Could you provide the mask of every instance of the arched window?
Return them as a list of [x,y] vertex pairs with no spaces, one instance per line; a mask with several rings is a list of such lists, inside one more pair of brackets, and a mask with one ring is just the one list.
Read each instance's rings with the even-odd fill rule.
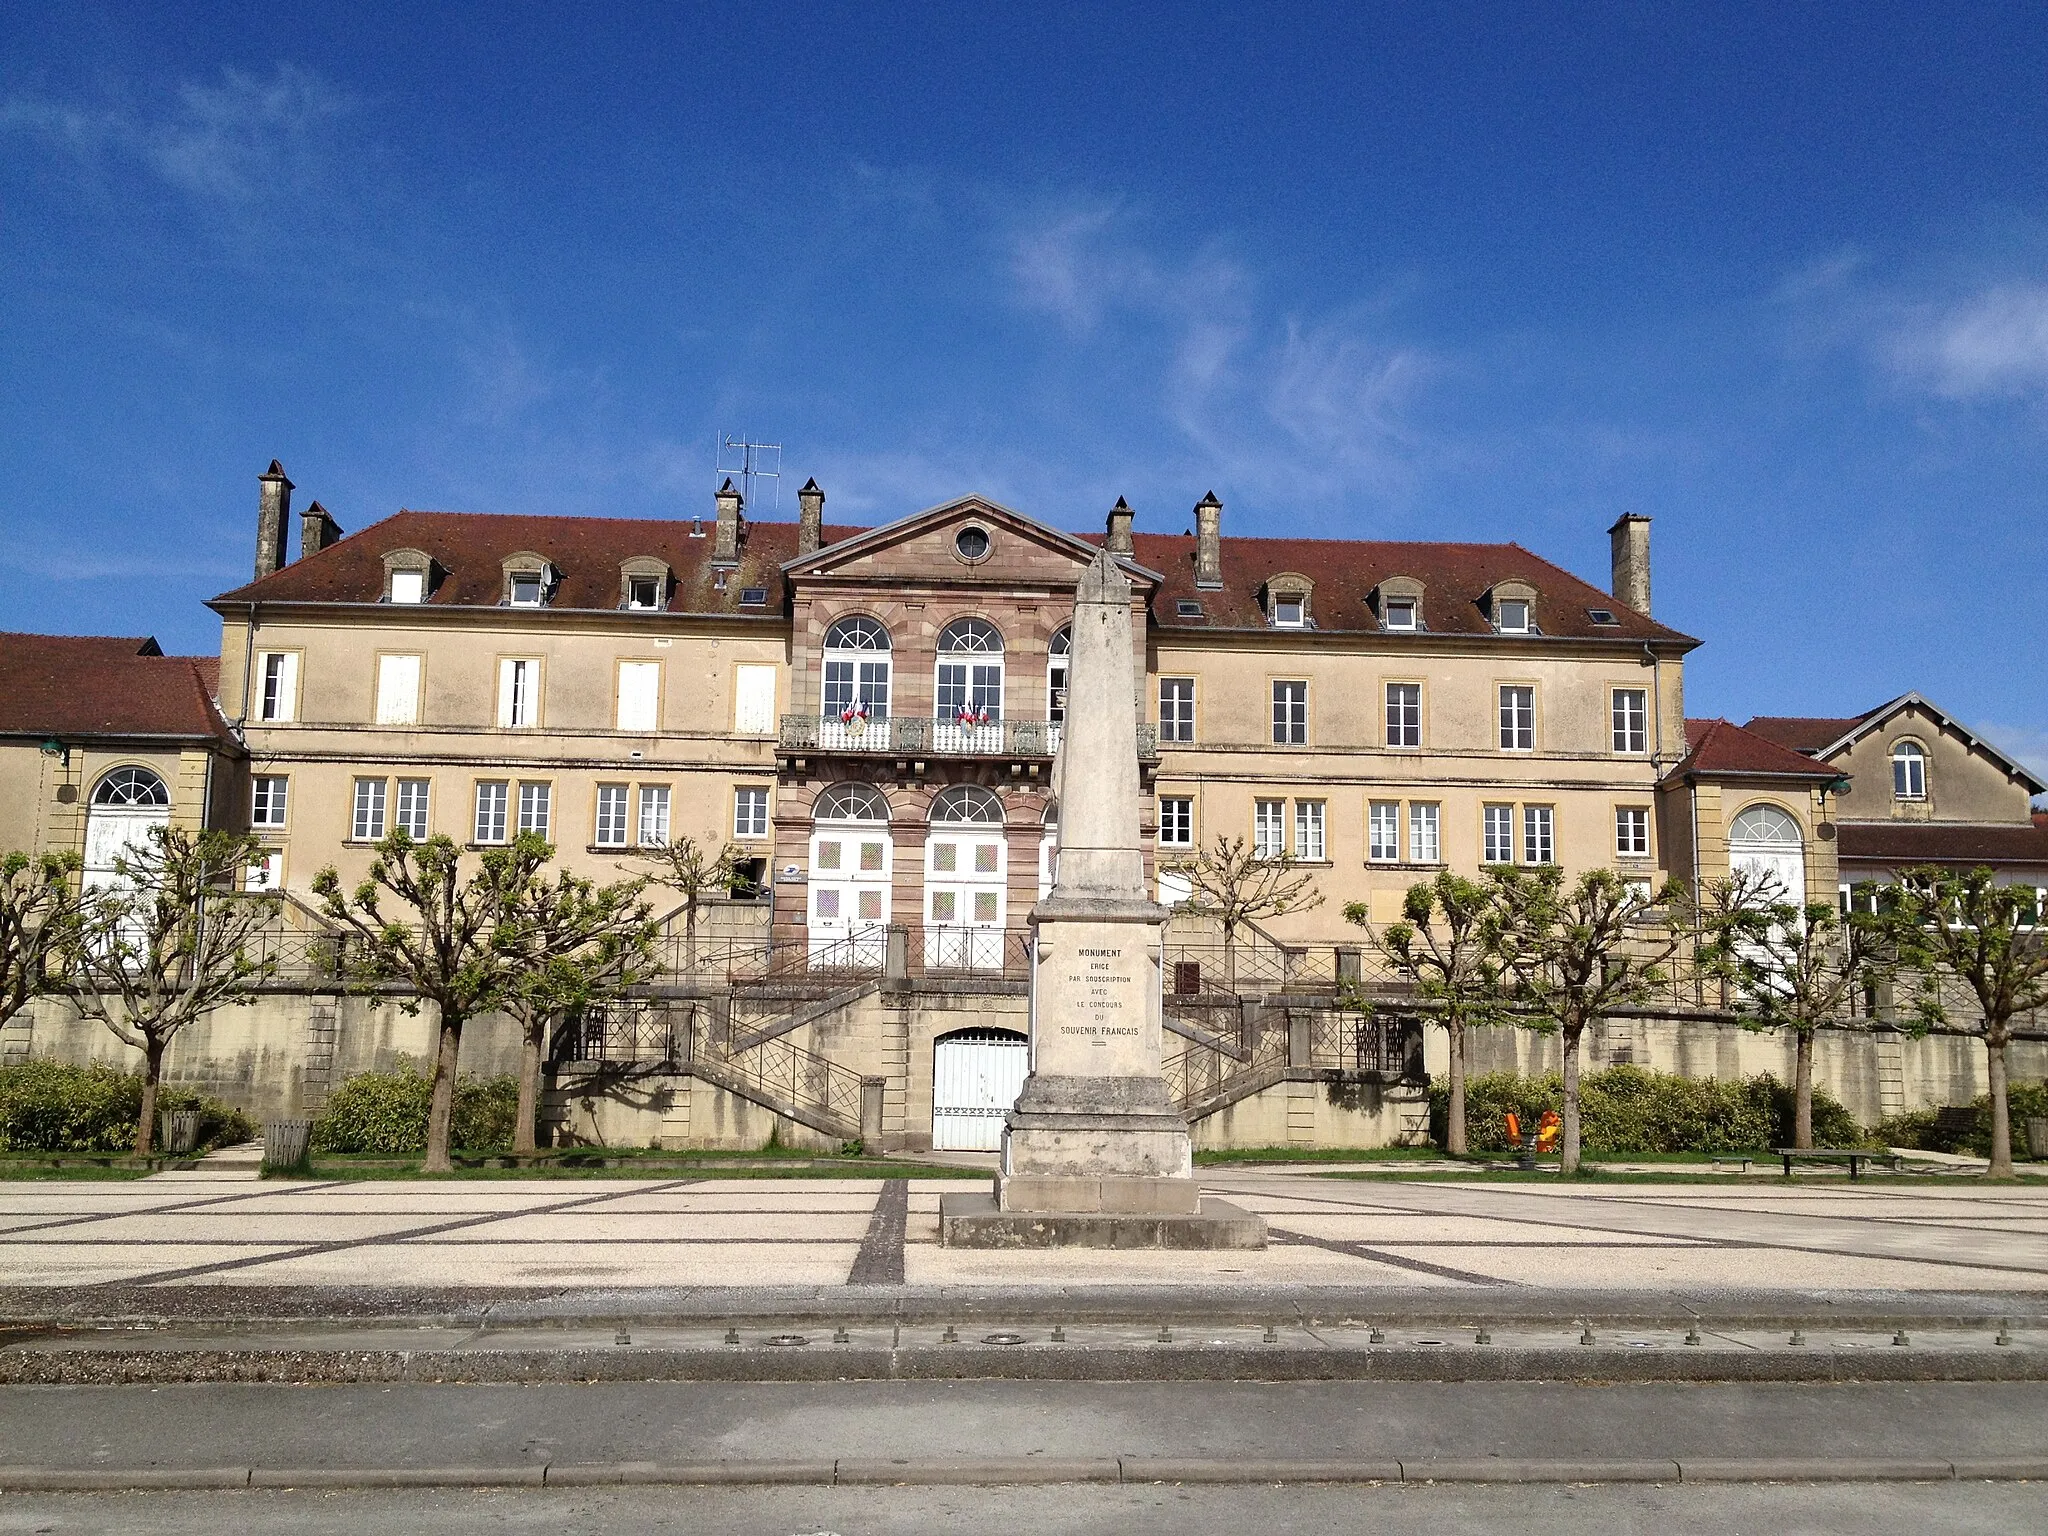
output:
[[1048,720],[1055,725],[1062,725],[1065,717],[1071,643],[1071,627],[1063,626],[1053,635],[1049,650],[1048,673]]
[[168,807],[170,802],[166,786],[160,777],[146,768],[124,767],[112,771],[103,778],[94,791],[92,802],[95,806],[152,808]]
[[1903,801],[1918,801],[1927,798],[1926,752],[1918,743],[1910,740],[1902,740],[1895,745],[1892,752],[1892,765],[1895,799]]
[[958,785],[944,790],[933,802],[929,819],[936,824],[959,824],[1002,825],[1005,819],[1001,802],[994,793],[985,788],[972,785]]
[[823,661],[823,715],[828,719],[885,719],[888,714],[891,679],[891,643],[886,629],[877,621],[863,614],[837,620],[826,632]]
[[939,637],[935,715],[939,721],[979,724],[1001,720],[1004,669],[1002,636],[993,625],[979,618],[963,618],[948,625]]
[[881,791],[870,784],[842,783],[828,788],[819,795],[814,805],[813,815],[814,821],[858,821],[888,823],[891,813],[889,803]]
[[1730,824],[1728,838],[1731,874],[1752,873],[1764,883],[1764,893],[1770,900],[1799,904],[1805,901],[1803,836],[1798,822],[1783,809],[1766,803],[1745,808]]

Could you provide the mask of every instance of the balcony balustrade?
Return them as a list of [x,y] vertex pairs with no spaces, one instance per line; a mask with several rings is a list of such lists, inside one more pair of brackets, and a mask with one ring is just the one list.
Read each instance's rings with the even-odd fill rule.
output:
[[[976,724],[902,716],[848,720],[836,716],[791,715],[781,716],[778,746],[780,755],[888,755],[899,757],[997,758],[1018,760],[1051,759],[1059,747],[1062,726],[1058,723],[1039,720],[1005,720]],[[1141,762],[1157,762],[1158,752],[1156,725],[1141,723],[1137,730],[1137,748]]]

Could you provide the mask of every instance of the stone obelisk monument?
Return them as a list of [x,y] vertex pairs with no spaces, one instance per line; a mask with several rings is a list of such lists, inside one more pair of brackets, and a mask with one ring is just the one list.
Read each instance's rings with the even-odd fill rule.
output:
[[1056,886],[1029,916],[1034,933],[1030,1074],[1007,1121],[994,1195],[954,1195],[942,1200],[941,1241],[951,1246],[1264,1247],[1264,1221],[1218,1199],[1203,1199],[1193,1175],[1189,1126],[1168,1097],[1162,1071],[1162,938],[1167,912],[1148,896],[1140,837],[1142,802],[1137,747],[1137,671],[1130,582],[1107,552],[1097,555],[1079,584],[1072,630],[1066,723],[1054,775],[1060,810]]

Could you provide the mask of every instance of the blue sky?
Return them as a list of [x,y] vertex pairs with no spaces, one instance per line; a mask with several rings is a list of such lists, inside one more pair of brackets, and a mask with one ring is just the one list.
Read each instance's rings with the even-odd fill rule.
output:
[[1605,585],[1607,525],[1624,509],[1653,516],[1657,616],[1707,640],[1687,673],[1692,714],[1848,713],[1916,687],[2048,771],[2048,561],[2048,11],[2037,5],[967,6],[179,6],[11,9],[0,43],[0,628],[158,633],[168,649],[211,650],[218,630],[200,600],[247,579],[258,473],[274,455],[351,530],[403,506],[656,517],[706,511],[720,431],[785,443],[785,494],[815,473],[835,520],[879,520],[976,490],[1068,527],[1093,527],[1120,493],[1146,528],[1177,531],[1212,487],[1234,532],[1518,541]]

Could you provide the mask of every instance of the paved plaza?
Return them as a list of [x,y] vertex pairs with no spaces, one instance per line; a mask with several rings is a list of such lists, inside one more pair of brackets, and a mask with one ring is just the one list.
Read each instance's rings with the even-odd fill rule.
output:
[[1500,1290],[1834,1290],[2029,1292],[2048,1284],[2048,1189],[1732,1180],[1725,1185],[1404,1182],[1265,1170],[1205,1170],[1203,1186],[1268,1218],[1272,1246],[1254,1252],[962,1251],[937,1246],[938,1200],[963,1180],[755,1179],[267,1182],[203,1169],[123,1183],[0,1183],[0,1284],[8,1287],[183,1286],[529,1288],[922,1286],[951,1288],[1104,1285]]

